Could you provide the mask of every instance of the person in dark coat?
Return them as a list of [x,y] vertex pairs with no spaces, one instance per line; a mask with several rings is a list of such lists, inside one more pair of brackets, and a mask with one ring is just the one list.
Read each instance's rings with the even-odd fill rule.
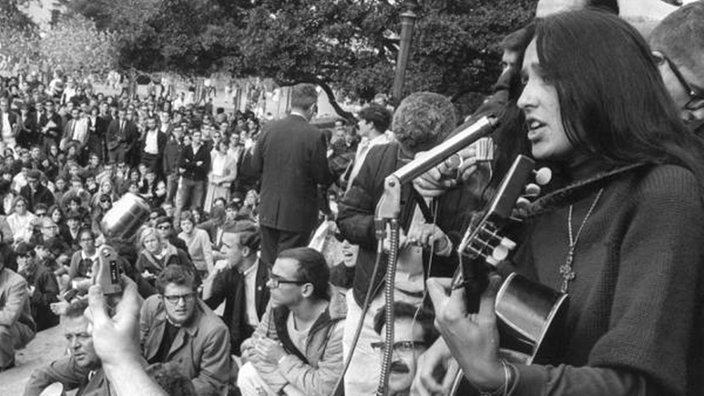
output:
[[33,249],[22,241],[15,249],[17,257],[18,269],[18,273],[24,277],[27,282],[30,304],[32,315],[39,331],[55,326],[59,323],[59,317],[51,311],[51,304],[58,302],[59,287],[55,276],[50,270],[38,262]]
[[328,187],[333,180],[326,157],[326,142],[323,133],[308,122],[317,111],[317,103],[318,93],[312,84],[299,84],[293,88],[291,100],[291,112],[288,117],[268,124],[256,143],[252,159],[252,167],[254,171],[261,174],[261,187],[260,220],[262,239],[262,253],[261,258],[268,266],[272,266],[277,254],[285,249],[307,245],[318,218],[317,192],[319,184]]
[[41,203],[49,207],[53,205],[55,201],[54,195],[47,187],[40,183],[41,173],[39,170],[30,170],[27,174],[27,178],[28,184],[21,188],[20,193],[27,201],[28,205],[28,210],[34,212],[36,204]]

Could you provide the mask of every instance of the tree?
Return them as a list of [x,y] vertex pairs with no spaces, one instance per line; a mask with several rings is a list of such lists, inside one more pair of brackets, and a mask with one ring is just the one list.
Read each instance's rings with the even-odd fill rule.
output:
[[110,70],[114,69],[117,59],[115,52],[115,34],[105,31],[99,32],[94,23],[81,16],[71,16],[62,19],[46,33],[40,42],[41,55],[51,64],[59,65],[66,71],[82,70],[89,73],[105,74]]
[[[227,72],[236,77],[257,77],[272,78],[282,86],[307,81],[317,83],[332,97],[333,88],[349,98],[369,100],[378,92],[389,92],[393,79],[398,46],[399,15],[403,8],[399,1],[389,0],[127,0],[133,3],[145,3],[150,6],[138,17],[139,24],[131,24],[126,28],[115,21],[130,19],[124,15],[140,8],[108,7],[93,11],[101,26],[118,30],[120,66],[147,71],[171,71],[189,75],[205,75],[215,72]],[[488,92],[499,71],[499,42],[504,35],[522,26],[530,19],[537,0],[420,0],[405,91],[430,90],[457,98],[468,92]],[[72,0],[84,4],[81,12],[86,13],[109,0]]]

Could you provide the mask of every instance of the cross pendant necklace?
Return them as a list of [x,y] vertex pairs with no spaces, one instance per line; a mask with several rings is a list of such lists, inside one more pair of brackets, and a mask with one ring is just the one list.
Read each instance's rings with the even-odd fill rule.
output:
[[576,278],[576,274],[573,268],[574,257],[577,244],[586,223],[596,206],[604,190],[602,187],[598,192],[576,233],[573,238],[572,224],[573,210],[573,204],[570,204],[568,218],[568,231],[569,243],[567,256],[564,264],[559,267],[559,271],[561,275],[562,279],[560,290],[563,293],[567,293],[569,287],[569,283]]

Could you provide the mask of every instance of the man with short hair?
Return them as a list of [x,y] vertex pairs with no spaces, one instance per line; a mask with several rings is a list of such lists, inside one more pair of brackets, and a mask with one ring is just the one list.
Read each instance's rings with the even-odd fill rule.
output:
[[216,265],[216,269],[208,277],[204,282],[203,299],[206,304],[213,309],[217,308],[224,300],[225,304],[223,319],[229,328],[232,354],[239,356],[241,343],[252,335],[260,321],[269,300],[269,290],[266,286],[268,271],[265,265],[261,264],[257,256],[260,245],[260,240],[259,230],[253,222],[241,221],[235,225],[225,229],[222,236],[222,243],[225,256],[225,265]]
[[696,134],[704,138],[704,2],[696,1],[682,7],[671,13],[656,26],[649,38],[653,54],[666,87],[680,112],[681,117]]
[[353,181],[357,175],[371,147],[385,144],[391,141],[385,132],[390,128],[392,113],[384,106],[374,103],[360,110],[358,117],[358,133],[361,138],[347,181],[347,191],[351,186]]
[[268,124],[255,145],[252,161],[252,166],[255,172],[261,174],[261,202],[259,208],[259,219],[262,236],[262,259],[268,266],[272,265],[277,254],[285,249],[307,245],[318,218],[317,194],[319,185],[326,187],[333,182],[326,158],[326,142],[323,133],[308,123],[317,111],[318,92],[313,84],[300,84],[293,87],[291,97],[291,112],[288,117]]
[[[432,310],[423,306],[418,307],[398,301],[394,305],[394,339],[392,344],[393,352],[388,384],[389,396],[406,396],[410,394],[410,389],[417,369],[418,357],[440,336],[434,325],[435,316]],[[376,313],[374,320],[374,330],[382,337],[381,341],[374,343],[372,348],[378,350],[382,356],[385,350],[386,334],[386,317],[384,307]]]
[[15,350],[22,348],[34,338],[36,330],[36,325],[32,317],[27,283],[25,279],[9,268],[5,267],[4,256],[0,256],[0,372],[15,366]]
[[58,145],[62,135],[62,129],[63,125],[61,117],[55,110],[55,103],[51,100],[47,100],[44,106],[46,110],[40,117],[40,123],[41,139],[43,146],[44,153],[49,153],[49,150],[52,145]]
[[132,149],[137,142],[139,135],[136,124],[130,119],[126,108],[122,107],[118,112],[118,118],[112,120],[108,127],[106,137],[109,162],[130,162],[131,158],[130,156]]
[[26,185],[20,189],[20,195],[24,197],[27,201],[28,206],[27,210],[34,212],[36,205],[40,203],[50,207],[55,203],[55,199],[53,193],[45,186],[40,182],[41,176],[41,171],[34,169],[27,171],[27,185]]
[[344,295],[329,285],[329,268],[322,254],[306,246],[285,250],[279,254],[272,269],[268,286],[271,290],[271,301],[253,336],[241,344],[243,359],[246,363],[242,366],[238,375],[238,386],[244,395],[276,395],[281,394],[319,396],[333,395],[335,385],[342,374],[343,363],[342,340],[346,308]]
[[201,207],[205,196],[205,191],[206,183],[211,164],[211,156],[207,148],[201,140],[203,134],[198,130],[194,130],[191,136],[192,144],[183,148],[179,166],[181,169],[181,186],[180,190],[181,208],[183,210],[188,208],[192,209]]
[[188,268],[178,265],[168,265],[158,277],[156,283],[159,294],[150,296],[145,301],[141,311],[140,320],[141,337],[144,356],[150,364],[156,363],[175,362],[179,368],[192,382],[199,396],[222,395],[227,387],[231,365],[229,335],[226,326],[209,307],[200,300],[195,289],[194,275]]
[[76,396],[94,396],[115,394],[109,381],[103,370],[101,361],[95,351],[89,327],[89,320],[83,315],[88,305],[87,299],[74,300],[62,313],[60,323],[68,343],[69,356],[60,358],[44,367],[34,370],[24,389],[23,396],[39,396],[45,388],[56,382],[62,383],[65,390],[78,389]]
[[181,157],[183,149],[181,139],[183,131],[183,127],[179,125],[173,125],[171,129],[171,133],[167,135],[167,140],[165,144],[163,156],[163,171],[166,178],[167,190],[166,202],[171,202],[172,204],[177,192],[180,174],[179,167]]
[[163,176],[162,166],[163,161],[164,149],[166,145],[167,135],[165,134],[158,128],[156,118],[151,116],[146,119],[146,131],[141,142],[141,163],[145,165],[155,173],[160,180]]
[[177,248],[182,250],[187,253],[190,260],[190,254],[188,250],[187,246],[184,240],[178,237],[174,231],[173,222],[173,218],[166,216],[161,216],[156,219],[155,223],[155,227],[160,235],[164,241],[168,241],[169,243]]

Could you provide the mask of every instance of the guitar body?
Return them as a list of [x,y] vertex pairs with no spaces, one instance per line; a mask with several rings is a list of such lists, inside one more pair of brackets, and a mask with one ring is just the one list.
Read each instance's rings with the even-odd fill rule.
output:
[[[526,364],[548,362],[558,355],[561,343],[558,336],[567,310],[568,296],[513,272],[505,279],[496,296],[495,309],[500,340],[500,353],[502,358],[511,363]],[[454,285],[463,284],[466,289],[468,313],[477,312],[481,295],[488,285],[489,274],[494,270],[493,266],[507,257],[509,251],[514,249],[516,244],[500,235],[502,229],[510,219],[511,212],[534,166],[534,162],[527,157],[518,156],[502,181],[480,222],[467,232],[459,248],[459,253],[462,260],[453,281]],[[455,379],[450,394],[465,396],[479,394],[460,371]]]

